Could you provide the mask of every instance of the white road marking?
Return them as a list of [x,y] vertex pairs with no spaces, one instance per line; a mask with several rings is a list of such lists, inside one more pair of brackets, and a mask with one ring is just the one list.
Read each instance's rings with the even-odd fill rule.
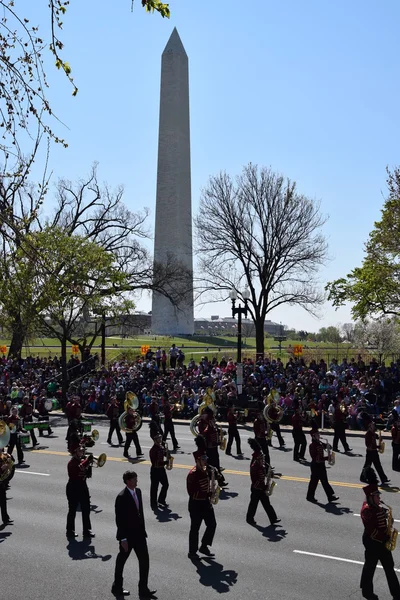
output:
[[[356,513],[353,513],[353,516],[358,517],[362,516],[361,515]],[[400,520],[398,520],[394,519],[394,522],[399,523],[400,523]]]
[[45,473],[41,473],[24,470],[15,470],[15,473],[22,474],[38,475],[41,476],[50,476],[50,474]]
[[[298,550],[293,550],[294,553],[316,557],[328,559],[338,561],[361,565],[364,565],[364,562],[345,558],[321,554]],[[377,565],[377,568],[384,568],[380,565]],[[395,571],[400,572],[400,569],[395,569]]]

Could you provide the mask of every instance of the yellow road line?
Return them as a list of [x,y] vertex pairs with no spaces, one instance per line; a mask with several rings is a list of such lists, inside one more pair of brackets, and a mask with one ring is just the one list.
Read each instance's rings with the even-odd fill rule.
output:
[[[129,461],[125,458],[121,457],[112,457],[108,456],[106,461],[117,462],[123,462],[135,465],[151,465],[150,461],[145,460]],[[362,484],[333,481],[329,481],[331,485],[356,489],[360,489],[365,486]],[[309,483],[309,478],[289,476],[282,475],[278,480],[284,481],[292,481],[296,482]],[[62,456],[70,456],[69,452],[44,450],[31,450],[34,453]],[[227,469],[223,472],[226,474],[230,474],[249,477],[249,472],[245,471],[231,470]],[[178,464],[174,463],[173,468],[187,470],[191,469],[193,465]],[[392,488],[390,493],[399,493],[397,489]]]

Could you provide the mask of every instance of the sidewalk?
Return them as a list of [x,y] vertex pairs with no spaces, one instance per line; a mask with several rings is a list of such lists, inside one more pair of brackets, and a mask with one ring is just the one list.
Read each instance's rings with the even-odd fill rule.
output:
[[[106,415],[98,414],[85,414],[83,414],[83,420],[96,421],[108,421],[108,417]],[[360,438],[364,438],[366,431],[346,429],[346,437]],[[253,427],[251,423],[245,424],[238,424],[238,428],[249,432],[250,436],[253,432]],[[185,425],[189,427],[191,420],[189,419],[175,419],[174,417],[173,422],[177,425]],[[289,425],[281,425],[281,432],[291,434],[293,428]],[[326,436],[334,436],[334,430],[330,429],[320,429],[319,431]],[[50,412],[50,416],[65,417],[64,413],[60,410]],[[382,431],[382,439],[389,440],[391,439],[391,433],[389,432]],[[220,425],[227,430],[228,428],[228,423],[224,422],[219,422]],[[143,423],[150,423],[150,417],[143,417]],[[304,427],[303,430],[307,435],[311,429],[310,427]]]

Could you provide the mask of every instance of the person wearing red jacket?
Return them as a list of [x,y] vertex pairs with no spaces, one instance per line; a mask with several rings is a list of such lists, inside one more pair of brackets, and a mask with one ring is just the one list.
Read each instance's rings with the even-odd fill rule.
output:
[[320,481],[330,503],[336,501],[340,498],[336,497],[333,489],[329,484],[326,467],[326,462],[329,457],[324,455],[324,446],[320,439],[320,435],[318,429],[312,429],[310,433],[312,438],[312,441],[309,447],[309,450],[311,458],[311,475],[306,498],[310,502],[316,503],[315,492]]
[[366,457],[363,469],[364,470],[369,467],[373,464],[381,480],[381,485],[385,485],[390,482],[384,471],[380,461],[377,442],[378,436],[376,433],[375,423],[371,417],[369,417],[368,424],[368,429],[365,435]]
[[[188,558],[195,561],[201,560],[197,551],[208,556],[213,556],[209,548],[212,545],[216,529],[216,521],[213,506],[211,503],[210,479],[207,468],[207,457],[201,449],[199,449],[193,453],[195,461],[195,465],[190,471],[187,477],[187,490],[189,497],[189,512],[191,523],[189,535],[189,549]],[[199,547],[199,531],[203,520],[206,528],[202,538],[200,548]]]
[[261,503],[272,525],[278,524],[281,520],[277,516],[275,511],[270,502],[269,497],[267,494],[267,485],[265,480],[266,472],[270,465],[264,463],[264,457],[261,448],[256,440],[251,437],[248,442],[253,452],[250,466],[251,488],[251,495],[246,517],[246,522],[253,526],[257,525],[254,519],[259,501]]
[[83,449],[79,446],[74,452],[71,459],[68,464],[68,473],[69,479],[66,488],[66,492],[69,508],[67,517],[66,534],[69,539],[77,537],[75,533],[75,520],[78,503],[81,507],[83,528],[83,537],[95,537],[91,531],[90,510],[90,499],[89,490],[86,481],[93,457],[90,454],[85,460]]
[[399,472],[400,470],[400,421],[397,412],[393,410],[393,415],[395,415],[395,420],[391,429],[392,443],[392,470]]
[[257,416],[253,424],[254,434],[256,440],[260,446],[263,453],[265,457],[266,462],[270,465],[270,458],[268,445],[267,441],[268,429],[268,424],[264,417],[263,412],[264,405],[260,401],[258,408]]
[[8,446],[8,452],[11,456],[14,448],[15,446],[17,450],[18,465],[24,464],[24,456],[20,440],[19,435],[22,429],[17,407],[13,407],[11,411],[11,415],[7,419],[7,423],[10,428],[10,440]]
[[293,426],[292,434],[294,442],[293,456],[293,460],[298,462],[301,460],[305,460],[305,453],[307,444],[306,437],[303,430],[303,426],[307,423],[301,412],[300,408],[296,408],[293,416],[292,417],[292,428]]
[[231,399],[228,403],[227,419],[228,425],[228,440],[226,450],[226,455],[231,455],[231,450],[233,441],[235,438],[236,446],[236,454],[239,456],[243,456],[241,449],[241,441],[240,436],[237,425],[237,415],[235,412],[235,407]]
[[363,597],[369,600],[378,600],[378,596],[374,593],[373,586],[373,579],[378,561],[380,561],[385,572],[390,592],[394,600],[400,600],[400,587],[398,579],[394,569],[394,563],[391,550],[386,547],[386,544],[389,540],[387,521],[388,517],[386,509],[380,505],[380,492],[378,488],[376,478],[376,483],[371,483],[363,488],[366,498],[363,503],[360,515],[364,526],[364,531],[362,539],[365,550],[365,559],[360,582]]
[[114,396],[108,409],[106,414],[110,421],[110,425],[107,439],[107,443],[112,446],[112,435],[115,430],[117,435],[119,445],[124,444],[119,424],[120,408],[118,400],[116,396]]
[[[149,453],[151,463],[150,476],[151,485],[150,488],[150,500],[151,508],[156,511],[159,505],[167,508],[166,498],[169,484],[165,468],[168,462],[166,459],[166,452],[162,444],[162,436],[159,434],[154,437],[154,444]],[[158,496],[158,488],[161,483],[161,490]]]

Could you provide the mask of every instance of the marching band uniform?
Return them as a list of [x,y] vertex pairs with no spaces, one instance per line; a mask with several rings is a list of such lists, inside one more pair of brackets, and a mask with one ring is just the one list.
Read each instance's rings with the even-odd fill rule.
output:
[[11,456],[14,448],[15,446],[17,450],[17,457],[19,465],[24,463],[24,456],[19,436],[18,434],[21,432],[20,419],[18,416],[16,409],[13,409],[10,417],[8,417],[7,422],[9,426],[13,423],[14,427],[12,430],[10,428],[10,440],[8,446],[8,452]]
[[[24,397],[22,405],[19,412],[20,419],[21,417],[23,424],[23,428],[26,423],[33,423],[33,407],[31,403],[29,403],[29,397]],[[33,447],[39,445],[33,427],[30,431],[30,435]]]
[[392,470],[399,472],[400,470],[400,422],[398,418],[397,418],[393,425],[391,430],[392,442]]
[[305,420],[300,411],[300,409],[297,409],[292,417],[292,428],[293,426],[292,434],[294,442],[293,457],[293,461],[305,460],[305,453],[307,444],[306,437],[303,430],[303,425],[305,425]]
[[214,421],[214,415],[212,409],[208,408],[205,408],[202,418],[199,420],[198,427],[200,434],[204,437],[206,444],[206,452],[208,459],[208,464],[216,468],[218,472],[218,480],[221,487],[228,485],[221,471],[218,447],[218,431]]
[[137,432],[133,430],[136,420],[136,416],[132,409],[128,409],[128,413],[125,417],[126,432],[125,430],[126,439],[124,449],[124,457],[129,459],[129,449],[132,442],[134,443],[137,457],[142,456],[143,454],[138,437]]
[[306,498],[309,501],[314,503],[318,501],[315,498],[315,492],[320,481],[328,498],[328,502],[332,502],[338,500],[338,496],[335,496],[333,488],[329,485],[325,462],[328,460],[328,456],[324,456],[324,447],[322,443],[319,439],[319,431],[314,429],[310,433],[312,437],[312,441],[309,447],[309,451],[311,456],[311,475]]
[[110,421],[110,424],[107,441],[108,444],[112,445],[112,435],[115,430],[117,435],[119,445],[123,444],[123,440],[119,424],[120,409],[118,399],[114,397],[108,409],[106,414]]
[[68,421],[69,425],[73,420],[80,420],[82,416],[82,409],[81,407],[79,398],[75,397],[72,400],[67,403],[66,408],[66,414]]
[[377,442],[378,436],[375,432],[375,423],[371,420],[369,424],[369,428],[365,435],[366,457],[363,469],[369,467],[373,464],[380,478],[382,486],[383,485],[390,482],[385,473],[381,464],[379,455]]
[[266,437],[268,432],[268,426],[266,421],[261,410],[258,414],[253,424],[255,438],[261,449],[265,457],[266,462],[270,465],[270,458],[268,445]]
[[230,456],[233,441],[235,438],[236,446],[236,454],[240,456],[242,455],[241,448],[241,443],[240,436],[237,425],[237,416],[234,409],[234,406],[231,404],[228,409],[227,415],[228,427],[228,440],[226,450],[226,454]]
[[[190,471],[187,477],[187,490],[189,497],[188,509],[191,521],[191,525],[189,535],[189,550],[188,557],[193,560],[199,560],[198,551],[208,556],[213,556],[208,547],[212,545],[216,529],[216,521],[211,499],[210,480],[206,466],[207,462],[207,457],[200,449],[192,453],[197,464]],[[200,548],[198,548],[199,540],[199,532],[203,519],[206,526],[206,529],[203,535]]]
[[[0,508],[3,527],[13,522],[8,514],[7,507],[7,498],[6,493],[9,482],[12,478],[14,473],[14,468],[12,474],[2,481],[0,481]],[[0,448],[0,472],[2,472],[3,468],[6,468],[6,465],[2,457],[6,457],[10,455]]]
[[78,504],[81,505],[83,532],[83,537],[95,537],[91,532],[90,509],[90,499],[89,490],[86,482],[87,472],[91,465],[92,457],[90,456],[83,460],[83,452],[81,448],[78,448],[71,459],[68,464],[68,473],[69,479],[66,488],[66,492],[69,508],[67,517],[66,534],[68,538],[72,538],[76,537],[75,530],[75,520]]
[[[49,422],[49,417],[49,413],[45,407],[45,399],[41,397],[38,401],[37,406],[37,410],[41,421],[45,421]],[[53,434],[53,432],[51,428],[49,423],[49,425],[47,429],[48,433],[48,436]],[[43,437],[43,430],[39,429],[39,437]]]
[[[169,485],[165,467],[168,461],[166,461],[165,450],[161,443],[162,443],[162,439],[161,435],[157,435],[154,439],[154,444],[149,453],[151,462],[150,477],[151,484],[150,487],[150,502],[152,510],[157,510],[157,505],[159,504],[165,507],[167,506],[166,501],[166,497]],[[161,483],[161,490],[157,500],[158,487]]]
[[364,531],[362,539],[365,549],[365,560],[361,577],[360,585],[363,597],[369,600],[376,600],[379,598],[374,594],[373,587],[373,579],[378,561],[380,561],[385,572],[390,592],[394,600],[400,600],[400,587],[398,579],[394,569],[394,563],[391,551],[386,548],[386,543],[390,537],[387,533],[387,513],[386,509],[379,505],[380,499],[380,493],[376,483],[372,483],[363,488],[366,497],[361,510],[361,517],[364,527]]
[[334,431],[333,444],[333,449],[336,453],[338,450],[338,443],[340,439],[346,453],[352,450],[349,446],[346,439],[345,424],[346,417],[348,416],[347,406],[345,412],[342,412],[338,401],[336,400],[334,404],[333,419],[333,427]]
[[246,517],[246,522],[251,525],[256,525],[256,521],[254,519],[259,501],[261,503],[264,509],[267,514],[272,525],[279,523],[282,519],[278,519],[275,511],[270,502],[267,492],[267,486],[265,480],[266,470],[269,466],[264,464],[264,456],[256,440],[249,440],[249,444],[253,450],[252,459],[250,466],[251,488],[251,495]]
[[[281,448],[285,446],[285,443],[281,433],[280,427],[280,423],[277,421],[273,421],[270,425],[271,429],[276,433],[278,440],[279,444]],[[275,401],[271,402],[272,405],[269,412],[272,419],[277,418],[278,414],[278,410]],[[272,437],[270,441],[269,439],[269,445],[272,446]]]
[[152,419],[149,424],[149,431],[151,439],[154,440],[155,436],[159,435],[163,435],[162,429],[159,423],[159,421]]
[[174,426],[172,418],[172,407],[167,400],[164,405],[163,409],[164,413],[164,427],[163,442],[165,442],[168,436],[168,432],[171,436],[171,438],[173,445],[174,452],[175,451],[180,448],[176,439]]

